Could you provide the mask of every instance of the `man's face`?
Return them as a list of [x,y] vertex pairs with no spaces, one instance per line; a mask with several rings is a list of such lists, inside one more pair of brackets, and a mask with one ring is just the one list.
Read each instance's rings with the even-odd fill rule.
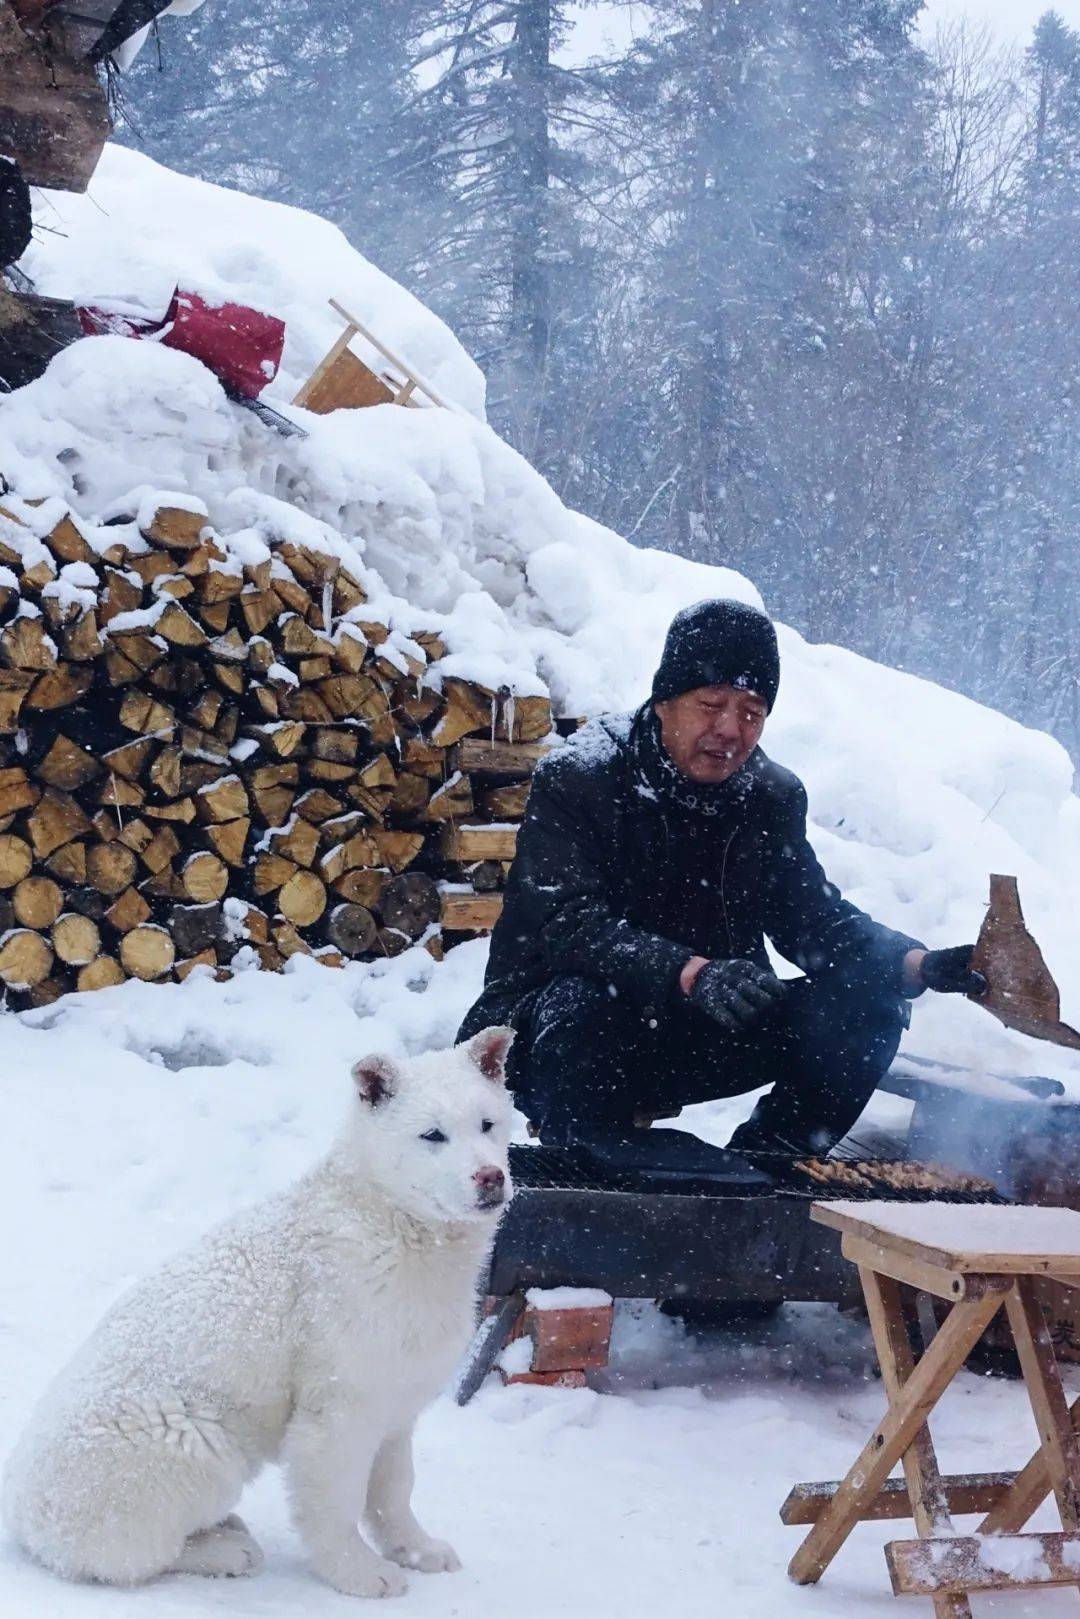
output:
[[755,693],[727,685],[699,687],[655,705],[661,728],[661,737],[665,750],[681,772],[695,782],[715,784],[725,781],[741,769],[759,742],[767,713],[766,701]]

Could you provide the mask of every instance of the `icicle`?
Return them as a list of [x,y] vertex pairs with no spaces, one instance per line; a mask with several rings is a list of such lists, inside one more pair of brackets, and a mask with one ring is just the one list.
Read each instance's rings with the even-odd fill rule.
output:
[[507,736],[507,741],[512,742],[514,738],[514,733],[516,709],[514,692],[508,691],[506,699],[505,713]]
[[328,580],[324,583],[322,603],[323,629],[325,634],[330,634],[332,621],[332,581]]

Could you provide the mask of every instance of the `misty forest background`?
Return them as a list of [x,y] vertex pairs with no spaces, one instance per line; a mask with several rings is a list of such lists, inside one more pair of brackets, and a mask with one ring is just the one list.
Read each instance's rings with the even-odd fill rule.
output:
[[575,61],[566,45],[580,8],[546,0],[232,0],[208,6],[150,43],[123,85],[128,141],[179,170],[317,211],[451,323],[487,373],[491,422],[536,464],[566,501],[636,541],[745,571],[775,614],[817,641],[835,641],[965,691],[1059,737],[1080,761],[1080,339],[1080,34],[1047,12],[1026,49],[1003,53],[989,36],[954,26],[928,45],[916,33],[917,0],[661,0],[633,12],[638,37],[607,60]]

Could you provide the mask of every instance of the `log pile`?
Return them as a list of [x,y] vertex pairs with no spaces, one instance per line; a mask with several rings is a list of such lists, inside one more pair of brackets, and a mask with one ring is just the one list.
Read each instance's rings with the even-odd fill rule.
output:
[[215,534],[197,502],[148,503],[104,528],[85,528],[59,507],[6,499],[0,506],[0,982],[9,1004],[44,1005],[63,993],[140,980],[182,979],[198,964],[225,974],[237,957],[276,970],[298,951],[331,965],[397,953],[418,940],[439,955],[446,944],[494,925],[532,769],[555,739],[548,697],[513,695],[439,674],[446,648],[436,633],[393,633],[369,605],[359,562],[309,542]]

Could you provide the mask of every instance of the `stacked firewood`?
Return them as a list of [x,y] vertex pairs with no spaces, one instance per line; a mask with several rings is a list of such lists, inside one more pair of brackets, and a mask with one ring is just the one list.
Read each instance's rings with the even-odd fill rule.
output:
[[393,633],[368,604],[360,563],[316,543],[215,534],[199,505],[148,503],[110,528],[91,530],[55,508],[10,500],[0,507],[0,980],[10,1001],[43,1005],[68,990],[185,976],[199,963],[224,972],[237,957],[275,970],[298,951],[329,964],[396,953],[418,940],[438,955],[446,943],[492,926],[533,768],[553,740],[550,701],[439,675],[446,649],[437,633]]

